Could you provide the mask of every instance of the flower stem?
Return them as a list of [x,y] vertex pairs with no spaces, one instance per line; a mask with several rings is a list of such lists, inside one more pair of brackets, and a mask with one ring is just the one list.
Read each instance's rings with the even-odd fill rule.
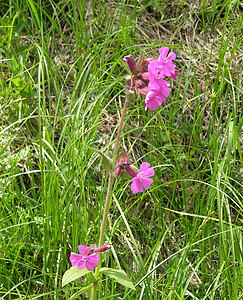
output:
[[[104,236],[105,230],[108,214],[108,212],[110,204],[111,195],[112,191],[113,177],[111,172],[109,172],[109,178],[106,197],[104,208],[104,212],[101,225],[101,228],[99,240],[99,246],[102,246],[104,241]],[[121,117],[117,135],[114,151],[113,153],[112,168],[113,170],[115,167],[115,166],[118,150],[119,143],[123,125],[127,108],[128,104],[128,97],[126,97]]]
[[92,284],[92,292],[90,300],[96,300],[96,296],[98,284],[98,279],[96,282],[95,280]]
[[[113,177],[111,172],[109,172],[109,179],[108,184],[106,197],[105,201],[104,212],[101,224],[100,236],[99,243],[99,247],[103,245],[104,241],[105,228],[108,214],[110,203],[112,188],[113,181]],[[128,101],[127,96],[126,98],[122,113],[118,130],[116,139],[115,148],[113,154],[112,165],[112,169],[115,169],[116,160],[117,156],[118,148],[122,130],[122,128],[124,121],[127,109]]]
[[[108,214],[112,192],[113,181],[113,177],[111,172],[109,172],[109,177],[107,191],[106,198],[104,206],[104,211],[101,224],[101,227],[99,239],[99,247],[103,245],[104,241],[104,237],[106,225],[108,217]],[[126,93],[126,98],[123,109],[121,117],[115,144],[114,153],[113,151],[112,168],[114,171],[115,167],[118,151],[119,143],[121,135],[123,125],[126,113],[129,100],[134,96],[134,92],[130,92],[125,89]],[[93,282],[92,291],[92,300],[96,300],[96,293],[97,289],[98,281],[94,281],[96,282]],[[100,265],[96,268],[95,275],[97,277],[102,264],[98,264]],[[101,255],[100,253],[101,257],[100,259],[102,263],[102,254]]]

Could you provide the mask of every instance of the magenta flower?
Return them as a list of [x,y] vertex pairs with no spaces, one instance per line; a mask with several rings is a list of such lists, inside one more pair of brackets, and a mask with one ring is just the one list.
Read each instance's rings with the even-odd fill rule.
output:
[[169,78],[171,77],[176,80],[176,76],[178,72],[178,70],[175,70],[175,64],[171,61],[176,58],[176,54],[174,52],[170,52],[168,56],[166,57],[169,51],[169,48],[167,47],[163,47],[159,49],[159,51],[160,55],[158,59],[157,69],[159,73],[168,76]]
[[168,97],[171,90],[169,82],[162,79],[161,79],[157,81],[159,82],[154,82],[153,84],[153,80],[149,85],[149,91],[147,95],[146,94],[145,103],[146,104],[145,111],[146,111],[148,107],[152,110],[156,110],[158,106],[162,106],[161,105],[166,99]]
[[164,79],[165,75],[162,71],[162,69],[158,67],[161,65],[158,63],[158,60],[155,60],[151,62],[148,67],[149,77],[150,82],[155,81],[153,80]]
[[[150,177],[154,175],[154,169],[151,167],[150,169],[150,164],[146,162],[143,162],[140,167],[140,171],[132,180],[132,182],[131,189],[134,194],[139,192],[143,192],[143,189],[147,190],[147,188],[148,190],[153,182],[153,179],[149,178]],[[130,168],[131,168],[130,166],[125,169]]]
[[156,110],[166,99],[168,97],[171,90],[170,87],[170,83],[164,79],[166,76],[175,80],[177,75],[179,71],[175,69],[175,64],[171,61],[176,58],[176,54],[171,51],[168,55],[169,49],[168,47],[163,47],[158,50],[160,54],[157,60],[155,57],[147,57],[145,58],[141,55],[138,63],[136,63],[133,56],[129,55],[124,57],[124,61],[126,62],[131,73],[131,76],[126,76],[126,81],[130,89],[135,89],[138,95],[140,93],[146,96],[145,101],[146,106],[145,111],[148,107],[152,110]]
[[99,254],[95,253],[92,252],[90,247],[88,245],[87,247],[84,245],[80,245],[79,244],[78,249],[81,254],[82,255],[77,254],[72,252],[70,256],[70,260],[73,267],[76,267],[81,270],[85,268],[90,271],[93,271],[94,268],[98,266],[99,256]]
[[[140,172],[138,172],[136,168],[129,166],[134,163],[129,159],[125,150],[126,149],[122,149],[122,152],[119,157],[118,160],[117,164],[115,168],[115,176],[119,178],[122,174],[123,174],[124,170],[133,178],[132,181],[131,189],[134,194],[139,192],[143,192],[143,189],[147,190],[147,188],[148,190],[153,182],[153,181],[150,177],[154,175],[154,169],[151,167],[150,169],[150,164],[146,162],[142,163],[140,167]],[[150,104],[155,106],[155,103]]]
[[146,97],[145,102],[146,105],[145,110],[146,112],[149,107],[152,110],[156,110],[158,107],[162,105],[162,104],[166,99],[166,97],[160,91],[152,90],[153,91],[149,91]]
[[76,267],[81,270],[85,268],[90,271],[94,271],[92,270],[99,265],[98,264],[100,258],[98,253],[95,252],[103,252],[111,248],[111,246],[109,245],[104,245],[97,248],[92,249],[91,246],[87,245],[88,246],[82,245],[78,245],[78,249],[81,254],[81,255],[72,252],[70,256],[70,260],[73,267]]

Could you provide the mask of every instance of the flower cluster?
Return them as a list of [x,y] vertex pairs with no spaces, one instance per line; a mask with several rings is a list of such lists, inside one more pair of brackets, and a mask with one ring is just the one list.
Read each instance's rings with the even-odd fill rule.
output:
[[134,168],[129,165],[133,164],[133,162],[129,159],[124,149],[123,150],[121,154],[118,159],[117,165],[115,169],[115,177],[119,177],[123,174],[124,170],[132,177],[133,177],[132,182],[131,189],[134,194],[138,193],[139,192],[143,192],[144,188],[146,190],[150,188],[151,184],[153,183],[153,179],[149,178],[150,177],[154,175],[154,169],[151,167],[150,169],[150,164],[146,162],[142,163],[140,167],[140,172],[139,172]]
[[89,245],[85,246],[86,245],[80,245],[79,244],[78,249],[81,254],[81,255],[72,252],[70,256],[70,260],[73,267],[76,267],[81,270],[85,268],[90,271],[93,271],[94,268],[98,266],[99,258],[99,254],[96,252],[103,252],[111,248],[111,246],[109,245],[104,245],[97,248],[91,249],[93,248]]
[[166,99],[168,97],[171,90],[169,81],[164,80],[165,76],[166,76],[175,80],[178,73],[178,70],[175,69],[175,64],[171,61],[176,58],[176,53],[170,52],[168,56],[169,48],[167,47],[163,47],[159,49],[160,56],[159,54],[158,60],[152,57],[148,57],[144,58],[141,55],[139,61],[136,65],[133,55],[124,56],[124,60],[127,64],[132,76],[126,77],[126,81],[130,88],[130,89],[134,89],[146,96],[145,101],[145,111],[149,108],[152,110],[156,110]]

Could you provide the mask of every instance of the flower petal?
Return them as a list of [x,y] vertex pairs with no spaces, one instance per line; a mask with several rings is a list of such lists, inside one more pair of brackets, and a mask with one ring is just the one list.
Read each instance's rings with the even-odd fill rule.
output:
[[83,255],[85,255],[85,247],[86,249],[85,245],[79,245],[78,248],[79,252]]
[[134,194],[138,193],[139,192],[143,192],[143,186],[142,184],[137,177],[136,177],[132,179],[131,189]]
[[152,168],[150,168],[143,172],[142,176],[145,177],[150,177],[154,175],[154,168],[150,167]]
[[92,255],[88,256],[88,260],[93,263],[97,263],[97,265],[100,258],[98,253],[93,253]]
[[176,77],[179,72],[178,70],[174,69],[172,73],[171,71],[171,78],[175,80],[177,80],[177,78]]
[[142,182],[142,184],[145,190],[149,189],[152,183],[153,183],[153,179],[149,178],[144,178]]
[[162,104],[166,99],[166,98],[163,94],[163,93],[152,90],[147,95],[145,101],[146,108],[148,107],[152,110],[156,110],[158,107],[162,105]]
[[70,261],[73,267],[77,267],[79,263],[80,260],[82,260],[82,255],[77,254],[72,252],[69,259],[70,259]]
[[168,60],[172,60],[176,58],[176,54],[174,52],[170,52],[167,58]]
[[[94,267],[92,264],[88,259],[86,262],[86,266],[87,270],[92,271],[93,271],[94,268],[92,267]],[[98,265],[97,263],[97,266],[95,266],[96,268]]]
[[86,261],[89,263],[94,267],[97,267],[98,265],[99,258],[98,260],[91,260],[90,258]]
[[159,50],[160,55],[158,59],[159,62],[164,62],[164,60],[169,51],[169,48],[167,47],[161,47]]
[[86,267],[86,261],[81,260],[78,265],[77,268],[78,269],[82,270],[83,269]]
[[157,71],[158,61],[156,60],[157,61],[153,61],[148,65],[149,79],[150,81],[151,79],[152,78],[157,76]]
[[143,172],[147,170],[150,166],[150,164],[146,162],[145,162],[141,164],[140,168],[140,172]]

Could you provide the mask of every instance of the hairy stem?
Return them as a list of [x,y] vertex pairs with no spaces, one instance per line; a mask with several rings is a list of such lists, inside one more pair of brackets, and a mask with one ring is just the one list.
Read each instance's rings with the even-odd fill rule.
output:
[[[111,195],[112,191],[113,177],[111,172],[109,172],[109,178],[106,197],[104,208],[104,212],[101,224],[101,228],[99,240],[99,246],[102,246],[104,241],[104,236],[105,230],[108,214],[108,212],[110,204]],[[117,135],[114,151],[113,153],[112,168],[113,170],[115,167],[115,165],[117,157],[118,148],[121,134],[124,121],[128,103],[128,97],[126,97],[121,117]]]
[[98,279],[96,282],[95,280],[92,284],[92,292],[90,300],[95,300],[96,298],[97,289],[98,285]]
[[[99,237],[99,246],[102,246],[104,242],[104,237],[106,225],[108,217],[108,214],[112,192],[113,181],[113,177],[111,172],[109,172],[109,177],[107,191],[106,198],[104,206],[104,211],[101,224],[100,236]],[[113,154],[112,165],[112,169],[115,169],[115,167],[118,151],[119,143],[121,135],[123,125],[127,109],[128,103],[130,98],[134,96],[133,92],[130,92],[126,90],[126,98],[123,109],[118,130],[115,146]],[[93,282],[92,291],[92,300],[96,300],[96,296],[98,281],[94,281],[96,282]],[[96,268],[95,275],[97,277],[102,264],[98,264],[100,265]],[[102,254],[100,254],[100,260],[102,263]]]

